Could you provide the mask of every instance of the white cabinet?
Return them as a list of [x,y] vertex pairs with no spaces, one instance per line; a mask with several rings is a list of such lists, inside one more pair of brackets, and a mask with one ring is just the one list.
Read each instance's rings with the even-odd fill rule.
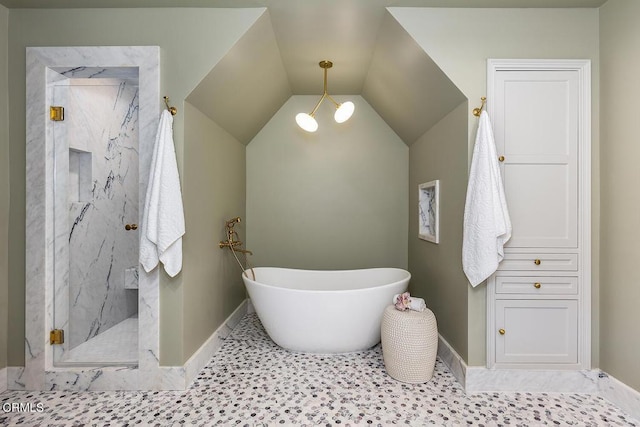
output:
[[568,60],[488,60],[488,110],[492,120],[507,202],[513,229],[512,237],[505,247],[505,257],[498,270],[487,282],[487,364],[490,369],[590,369],[590,267],[590,69],[588,61]]
[[496,311],[495,316],[499,336],[496,342],[496,363],[511,363],[528,364],[559,363],[574,364],[578,363],[577,350],[577,325],[578,313],[576,300],[556,300],[538,299],[534,300],[518,299],[498,299],[496,303]]
[[567,70],[553,71],[523,71],[500,71],[496,73],[493,107],[495,112],[494,125],[497,152],[503,156],[502,171],[507,199],[513,227],[513,235],[507,245],[511,248],[576,248],[578,213],[577,194],[578,176],[577,172],[578,140],[577,114],[578,110],[578,77],[576,72]]

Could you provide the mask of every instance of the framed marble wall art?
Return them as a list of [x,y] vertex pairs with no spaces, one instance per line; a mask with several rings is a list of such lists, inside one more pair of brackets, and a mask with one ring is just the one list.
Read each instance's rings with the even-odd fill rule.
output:
[[439,180],[433,180],[419,185],[418,206],[419,238],[438,244],[439,242]]

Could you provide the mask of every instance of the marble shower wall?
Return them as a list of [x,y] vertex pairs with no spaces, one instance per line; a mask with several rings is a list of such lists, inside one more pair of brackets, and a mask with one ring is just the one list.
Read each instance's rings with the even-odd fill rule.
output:
[[67,78],[57,81],[51,89],[53,105],[65,106],[65,120],[54,124],[54,140],[56,156],[55,213],[56,221],[56,256],[63,258],[56,269],[55,325],[65,328],[67,350],[72,349],[137,313],[138,295],[130,278],[138,266],[138,231],[125,229],[125,224],[138,224],[138,122],[139,96],[137,78],[125,79],[103,78],[104,70],[57,70]]

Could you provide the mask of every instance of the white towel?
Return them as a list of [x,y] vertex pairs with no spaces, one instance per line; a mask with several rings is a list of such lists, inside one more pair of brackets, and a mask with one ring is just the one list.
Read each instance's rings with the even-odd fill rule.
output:
[[184,216],[181,191],[173,138],[173,118],[169,111],[163,110],[157,132],[144,208],[140,242],[140,262],[148,273],[152,270],[162,261],[165,270],[169,276],[173,277],[182,269],[182,237],[185,232]]
[[462,261],[464,271],[471,285],[475,287],[486,279],[497,270],[499,264],[504,257],[504,244],[510,239],[512,229],[502,182],[491,124],[487,111],[482,111],[473,154],[467,191],[464,218]]
[[409,308],[410,310],[422,312],[426,309],[426,304],[425,300],[421,298],[411,297],[410,299]]

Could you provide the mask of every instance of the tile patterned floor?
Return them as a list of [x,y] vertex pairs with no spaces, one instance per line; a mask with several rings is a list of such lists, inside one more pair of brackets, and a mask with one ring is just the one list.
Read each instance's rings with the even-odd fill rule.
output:
[[[526,426],[550,425],[593,426],[640,426],[638,422],[610,403],[598,396],[579,394],[514,393],[493,393],[467,396],[445,366],[438,360],[433,379],[426,384],[410,385],[395,381],[386,374],[379,345],[368,351],[345,355],[313,355],[288,352],[279,348],[269,339],[255,315],[247,315],[227,339],[220,350],[188,390],[177,392],[26,392],[10,391],[0,394],[0,426],[159,426],[300,425],[318,426],[359,425],[466,425],[489,426],[509,425]],[[30,412],[6,412],[14,403],[31,404]]]

